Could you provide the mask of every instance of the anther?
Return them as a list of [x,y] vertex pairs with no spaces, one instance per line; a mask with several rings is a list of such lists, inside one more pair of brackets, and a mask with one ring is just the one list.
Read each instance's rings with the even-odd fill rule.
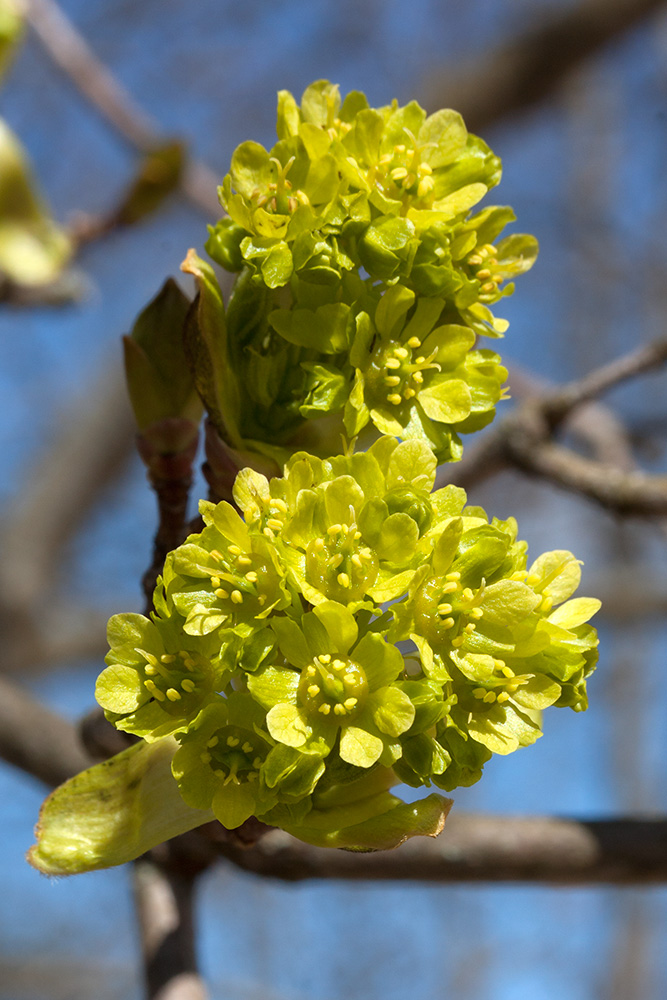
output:
[[458,636],[452,640],[452,646],[455,648],[460,648],[463,644],[465,640],[464,636]]
[[333,707],[334,713],[340,716],[347,714],[345,707],[341,703],[336,703]]
[[354,697],[350,697],[345,700],[343,704],[348,711],[352,711],[356,706],[358,702],[358,699]]
[[407,348],[401,346],[394,349],[394,354],[397,358],[405,360],[409,356],[409,352]]
[[158,668],[151,665],[147,664],[144,669],[144,673],[148,676],[153,676],[159,674]]
[[496,694],[492,691],[488,691],[483,700],[487,703],[492,703],[496,701]]
[[171,687],[167,689],[166,694],[167,698],[171,701],[174,702],[178,701],[182,699],[181,693],[174,688]]
[[314,698],[319,694],[321,690],[319,686],[315,684],[311,684],[307,689],[308,694],[313,698]]
[[181,683],[181,688],[187,693],[191,693],[195,690],[196,686],[194,682],[186,677]]
[[327,529],[327,533],[332,536],[335,536],[341,532],[342,528],[341,524],[333,524]]
[[232,748],[236,747],[240,742],[239,738],[232,736],[228,736],[226,742],[227,745]]
[[472,694],[476,699],[481,700],[485,697],[486,693],[486,689],[480,687],[473,690]]
[[272,540],[273,540],[275,536],[273,532],[268,526],[264,528],[262,533],[268,538]]
[[469,613],[471,617],[472,617],[478,620],[482,618],[484,613],[481,608],[476,607],[471,609]]
[[392,375],[390,376],[386,376],[384,379],[385,384],[390,387],[395,387],[401,384],[401,377]]
[[339,659],[335,659],[332,665],[332,669],[338,672],[345,669],[346,665],[343,661]]
[[413,336],[407,340],[407,346],[413,349],[418,349],[421,345],[421,341],[417,336]]
[[473,591],[469,588],[465,588],[462,592],[462,597],[465,601],[469,601],[473,599],[474,595]]
[[391,178],[396,181],[400,180],[408,176],[408,170],[404,167],[398,167],[393,169],[390,173]]
[[468,257],[467,262],[471,265],[475,266],[480,264],[483,262],[483,258],[477,254],[473,254]]
[[262,761],[261,757],[257,756],[253,761],[252,764],[253,768],[258,769],[261,767]]
[[254,571],[250,571],[245,574],[245,578],[248,582],[253,583],[257,583],[258,579],[258,574]]
[[327,664],[331,662],[331,655],[329,654],[320,654],[318,658],[322,664]]
[[484,280],[491,277],[491,272],[487,267],[478,271],[476,277],[480,280]]
[[337,575],[337,581],[341,587],[345,588],[349,588],[351,584],[349,575],[343,572]]
[[398,405],[402,402],[402,398],[400,394],[397,393],[387,394],[387,401],[394,405]]
[[160,658],[162,663],[166,664],[174,662],[177,657],[173,654],[163,654]]
[[516,676],[514,671],[510,667],[505,665],[500,668],[504,676],[508,678],[511,678]]
[[324,703],[317,708],[319,712],[324,715],[329,715],[332,707],[328,703]]
[[239,556],[243,553],[239,546],[233,544],[229,546],[229,553],[235,556]]
[[224,557],[216,548],[210,551],[210,555],[215,561],[220,562],[224,561]]
[[362,533],[358,530],[354,532],[353,538],[356,542],[357,541],[362,538]]
[[288,507],[286,503],[283,499],[279,498],[272,498],[272,504],[279,512],[283,513],[287,513]]
[[242,746],[242,751],[246,754],[250,754],[254,750],[253,746],[250,742],[246,741]]
[[[247,567],[252,565],[252,561],[249,557],[244,555],[245,556],[238,556],[237,563],[239,567]],[[273,524],[268,526],[273,527]]]
[[283,528],[283,522],[277,519],[272,517],[267,520],[267,526],[272,529],[280,532]]
[[452,593],[458,590],[459,585],[455,581],[451,581],[447,583],[442,587],[442,593],[445,594]]
[[457,571],[453,571],[445,575],[445,579],[449,581],[458,581],[461,577],[461,573]]
[[497,699],[498,703],[502,704],[509,700],[509,695],[506,691],[502,691],[497,695]]
[[441,622],[441,626],[446,630],[451,629],[455,625],[455,621],[453,617],[448,617]]
[[473,623],[469,623],[464,627],[463,631],[469,635],[470,635],[475,631],[476,627],[477,626]]
[[206,764],[210,762],[212,758],[211,754],[206,752],[202,752],[204,753],[200,754],[200,759],[202,763]]
[[238,590],[234,590],[231,594],[231,599],[234,603],[238,604],[242,604],[243,600],[243,594]]
[[207,741],[206,745],[208,748],[212,748],[218,745],[219,741],[219,737],[215,736],[214,736]]
[[392,370],[400,369],[401,363],[396,357],[391,357],[386,360],[385,367],[388,369],[394,369]]
[[229,598],[229,592],[221,588],[217,588],[214,592],[215,596],[219,598],[224,600]]
[[157,700],[161,702],[165,700],[165,695],[156,685],[152,680],[147,680],[143,683],[146,688]]
[[439,605],[437,609],[439,614],[443,615],[447,615],[451,613],[453,609],[452,605],[447,603],[443,603]]
[[404,398],[407,400],[415,396],[417,391],[410,387],[406,387],[403,393]]
[[426,362],[426,358],[424,356],[420,356],[415,359],[417,365],[418,364],[423,364]]
[[496,286],[493,281],[488,281],[481,286],[481,291],[487,293],[492,293],[496,291]]
[[423,375],[421,371],[416,371],[412,373],[411,378],[413,381],[419,384],[423,383]]
[[343,678],[343,683],[348,686],[356,686],[356,678],[354,674],[348,672]]
[[363,569],[363,564],[360,557],[358,553],[354,553],[351,557],[351,561],[353,565],[360,569]]

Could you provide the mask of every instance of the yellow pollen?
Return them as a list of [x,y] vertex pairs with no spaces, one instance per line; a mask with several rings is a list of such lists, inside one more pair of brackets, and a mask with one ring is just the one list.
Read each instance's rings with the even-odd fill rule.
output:
[[320,692],[320,687],[315,684],[311,684],[307,689],[308,694],[313,698],[317,696]]
[[339,659],[334,659],[332,666],[335,671],[339,672],[344,669],[345,669],[346,665],[343,661]]
[[442,594],[452,593],[459,589],[459,585],[455,581],[451,581],[447,583],[442,587]]
[[357,530],[356,532],[355,530],[353,537],[355,541],[359,540],[362,536],[361,532]]
[[350,697],[345,700],[343,704],[348,711],[352,711],[356,706],[358,702],[358,699],[354,697]]
[[165,694],[157,687],[153,681],[148,680],[144,682],[144,685],[149,692],[159,701],[165,701]]
[[233,736],[229,736],[226,741],[227,745],[232,748],[237,746],[240,742],[239,738]]
[[178,701],[182,699],[181,693],[174,688],[171,687],[167,689],[166,694],[167,698],[171,701],[174,702]]
[[243,600],[243,594],[238,590],[234,590],[231,594],[231,600],[235,603],[242,604]]
[[446,630],[451,629],[455,624],[455,620],[450,617],[444,619],[441,623],[442,627]]
[[438,606],[438,613],[443,615],[447,615],[451,613],[453,609],[452,605],[447,603],[443,603]]
[[465,640],[464,636],[458,636],[452,640],[452,645],[454,648],[458,648],[462,646]]
[[144,671],[147,676],[153,676],[159,673],[158,668],[151,665],[147,664]]
[[203,752],[200,756],[200,760],[205,764],[209,763],[210,762],[212,758],[211,754],[207,753],[208,752]]
[[461,573],[457,571],[453,571],[445,575],[445,579],[449,581],[455,580],[458,581],[461,577]]
[[356,685],[356,678],[354,674],[348,672],[343,678],[343,683],[348,686]]
[[173,654],[163,654],[160,658],[162,663],[166,664],[174,662],[177,657]]
[[397,358],[393,357],[388,359],[387,360],[385,366],[388,369],[394,369],[392,370],[400,369],[401,363]]
[[237,561],[237,565],[242,568],[252,565],[252,560],[247,556],[243,555],[238,557]]
[[242,551],[239,546],[234,544],[229,546],[229,553],[235,556],[239,556],[242,555]]
[[404,390],[403,395],[406,400],[411,398],[415,396],[416,392],[413,388],[409,387],[408,387]]
[[317,673],[317,669],[313,666],[312,665],[307,668],[306,673],[307,676],[312,677],[316,675]]
[[323,703],[323,704],[319,706],[318,710],[321,714],[325,715],[329,715],[331,710],[331,706],[327,703]]
[[242,746],[242,751],[246,754],[250,754],[253,750],[253,746],[247,740]]
[[421,371],[416,371],[412,373],[411,377],[413,381],[419,384],[423,383],[423,375]]
[[480,620],[483,616],[483,610],[477,607],[471,609],[469,613],[471,617]]
[[516,676],[514,671],[508,666],[505,665],[499,668],[505,677],[510,678]]
[[421,345],[421,341],[417,336],[413,336],[407,340],[407,346],[413,349],[418,349]]
[[281,531],[283,527],[283,523],[281,520],[272,517],[267,520],[267,526],[273,530],[277,531]]
[[385,384],[390,387],[394,387],[400,385],[402,379],[398,376],[392,375],[390,376],[386,376],[384,379]]
[[397,393],[387,395],[387,401],[394,405],[399,405],[402,401],[401,395]]
[[191,679],[185,678],[181,683],[181,688],[187,693],[192,693],[195,689],[196,685]]
[[469,635],[473,633],[476,629],[476,625],[473,623],[469,623],[465,626],[463,631]]
[[394,349],[394,354],[397,358],[401,359],[405,359],[409,356],[409,352],[406,348],[401,346]]
[[343,527],[339,524],[334,524],[327,529],[327,533],[332,536],[334,536],[340,533]]
[[476,699],[480,700],[484,698],[486,694],[486,690],[480,687],[473,690],[472,694]]
[[343,572],[337,575],[337,581],[341,587],[345,588],[349,588],[351,584],[349,575]]
[[405,152],[407,147],[403,144],[398,144],[394,146],[394,153],[397,154],[401,154]]
[[360,569],[363,569],[363,564],[359,554],[355,553],[351,557],[351,561],[353,565]]
[[496,693],[492,691],[488,691],[483,700],[487,703],[491,703],[495,702],[496,698]]
[[497,699],[498,703],[502,704],[509,700],[509,695],[506,691],[502,691],[497,695]]
[[219,741],[219,737],[215,736],[210,739],[207,742],[206,746],[210,748],[212,748],[218,745]]
[[341,527],[342,532],[344,535],[348,535],[350,531],[350,527],[346,524],[342,524]]
[[331,655],[329,654],[320,654],[318,658],[322,664],[327,664],[331,662]]
[[215,596],[221,599],[229,599],[229,592],[221,588],[217,588],[214,592]]
[[257,583],[258,579],[258,574],[254,571],[250,571],[245,574],[245,578],[248,582],[253,583]]
[[423,364],[426,362],[426,358],[424,356],[420,356],[416,358],[416,364]]
[[343,715],[347,714],[344,705],[336,703],[333,708],[335,714],[339,715]]
[[465,588],[462,593],[462,598],[467,601],[472,600],[474,596],[473,591],[469,588]]

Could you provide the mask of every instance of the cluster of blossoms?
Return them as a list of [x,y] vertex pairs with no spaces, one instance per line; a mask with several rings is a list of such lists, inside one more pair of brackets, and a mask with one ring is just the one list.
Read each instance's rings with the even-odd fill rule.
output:
[[96,698],[117,727],[152,742],[172,734],[180,744],[171,767],[186,804],[212,813],[230,829],[254,815],[315,844],[360,848],[384,845],[383,837],[408,836],[446,806],[437,794],[409,807],[387,792],[398,781],[448,790],[475,782],[492,753],[507,754],[540,736],[540,710],[552,705],[586,707],[586,679],[596,662],[596,633],[586,622],[600,605],[595,599],[571,598],[581,576],[578,562],[568,551],[549,552],[528,565],[526,543],[517,540],[515,521],[489,520],[481,508],[465,506],[465,492],[452,485],[433,491],[437,459],[425,443],[382,437],[366,452],[321,459],[304,452],[292,456],[281,478],[268,479],[247,468],[238,475],[233,496],[242,516],[228,504],[201,504],[206,527],[169,555],[157,588],[153,620],[132,613],[111,619],[109,664],[98,680]]
[[226,313],[212,267],[192,253],[183,267],[198,278],[201,299],[197,322],[190,326],[192,356],[210,355],[209,371],[225,370],[218,384],[213,377],[199,387],[221,437],[235,450],[265,454],[281,464],[300,446],[324,456],[337,449],[341,431],[370,440],[379,433],[426,440],[441,463],[461,458],[460,435],[478,430],[492,420],[506,374],[495,351],[475,347],[477,335],[500,336],[508,323],[495,317],[489,307],[514,290],[512,279],[532,266],[538,250],[533,236],[498,237],[514,216],[509,208],[492,206],[471,214],[471,210],[501,178],[500,162],[482,140],[468,133],[459,114],[446,109],[429,116],[416,102],[373,109],[359,91],[342,100],[336,86],[321,80],[305,90],[300,107],[287,91],[278,95],[278,143],[269,151],[254,141],[238,146],[219,194],[227,215],[212,229],[206,248],[213,261],[239,274]]

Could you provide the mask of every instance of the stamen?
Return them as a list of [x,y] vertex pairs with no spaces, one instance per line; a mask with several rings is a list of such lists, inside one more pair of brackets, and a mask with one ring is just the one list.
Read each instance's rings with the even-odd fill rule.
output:
[[245,578],[248,582],[253,583],[257,583],[258,579],[258,574],[254,571],[250,571],[245,574]]
[[311,684],[307,689],[308,694],[314,699],[320,692],[320,687],[316,684]]
[[358,699],[354,697],[350,697],[345,700],[343,704],[348,711],[352,711],[356,706],[358,702]]
[[229,596],[229,592],[222,588],[218,588],[214,591],[214,595],[220,599],[228,599],[230,595]]
[[254,748],[253,746],[250,742],[246,741],[242,746],[242,751],[246,754],[251,754]]
[[[249,557],[244,555],[245,556],[239,556],[237,560],[237,565],[240,567],[246,567],[252,565],[252,561]],[[268,526],[273,527],[273,524]]]
[[162,663],[166,664],[174,662],[177,657],[173,654],[163,654],[160,658]]
[[239,738],[233,736],[229,736],[226,741],[227,745],[232,748],[238,746],[240,742]]
[[446,630],[451,629],[455,624],[454,618],[450,617],[445,619],[441,622],[441,626]]
[[341,524],[333,524],[327,529],[327,533],[332,536],[335,536],[341,532],[342,528]]
[[394,405],[399,405],[403,401],[401,395],[397,393],[387,395],[387,401]]
[[210,739],[207,742],[206,746],[210,748],[212,748],[218,745],[219,741],[219,737],[215,736]]
[[165,700],[165,695],[156,685],[152,680],[144,680],[144,685],[149,692],[159,701],[161,702]]
[[419,338],[413,335],[407,342],[407,346],[413,349],[417,349],[421,346],[421,342]]
[[327,664],[331,662],[331,655],[329,654],[320,654],[318,658],[322,664]]
[[443,615],[447,615],[451,613],[453,609],[452,605],[447,603],[443,603],[439,605],[437,609],[439,614]]
[[505,691],[501,691],[497,696],[497,702],[502,704],[509,700],[509,694]]
[[482,618],[484,613],[482,608],[476,607],[471,609],[469,613],[471,617],[472,617],[478,620]]
[[329,715],[331,710],[331,706],[327,703],[323,703],[323,704],[319,706],[318,710],[321,714],[325,715]]
[[239,556],[242,555],[242,551],[239,546],[233,544],[229,546],[229,553],[235,556]]
[[476,699],[481,700],[485,697],[486,693],[485,689],[480,687],[473,690],[472,694]]
[[195,691],[196,686],[194,682],[190,679],[186,678],[181,683],[181,688],[187,693],[191,693]]
[[204,753],[200,754],[200,759],[202,763],[206,764],[210,762],[212,758],[211,754],[206,752],[202,752]]
[[390,376],[385,376],[384,381],[387,386],[391,387],[395,387],[401,384],[401,377],[392,375]]
[[166,694],[167,698],[171,701],[174,702],[178,701],[182,699],[181,693],[174,688],[171,687],[167,689]]
[[360,569],[363,569],[363,564],[359,554],[355,553],[351,557],[351,561],[353,565]]
[[459,589],[459,585],[455,581],[451,581],[447,583],[442,587],[442,593],[445,594],[452,593]]
[[407,348],[401,346],[394,349],[394,355],[400,359],[405,359],[409,357],[409,352]]
[[243,597],[242,593],[238,590],[234,590],[231,594],[231,599],[234,603],[239,604],[243,604]]
[[455,648],[460,648],[463,644],[465,640],[464,636],[458,636],[452,640],[452,646]]
[[445,575],[445,579],[449,581],[459,581],[461,577],[461,573],[457,571],[453,571]]
[[402,363],[396,358],[390,358],[386,362],[385,367],[388,369],[394,369],[392,370],[400,369]]
[[253,761],[252,764],[253,768],[258,769],[261,767],[262,761],[261,757],[257,756]]
[[272,529],[280,532],[283,528],[283,522],[276,518],[272,517],[267,520],[267,526]]
[[349,588],[351,585],[350,576],[346,573],[342,572],[337,575],[337,581],[341,587],[345,588]]
[[347,714],[346,708],[341,703],[336,703],[333,707],[334,713],[340,716]]
[[492,691],[488,691],[483,700],[487,703],[492,703],[496,701],[496,694]]

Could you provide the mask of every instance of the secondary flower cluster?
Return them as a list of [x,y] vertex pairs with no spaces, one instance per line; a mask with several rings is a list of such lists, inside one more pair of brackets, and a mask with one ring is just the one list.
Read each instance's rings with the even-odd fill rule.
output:
[[489,206],[472,215],[469,210],[500,180],[500,161],[479,138],[468,133],[458,113],[444,109],[428,116],[416,102],[372,109],[363,94],[354,91],[342,101],[336,86],[321,80],[306,89],[299,107],[288,91],[278,95],[278,142],[269,152],[255,141],[239,145],[219,193],[227,215],[212,230],[205,248],[213,259],[227,269],[240,272],[225,315],[220,290],[211,267],[191,253],[183,268],[196,276],[202,297],[196,319],[190,326],[190,352],[195,362],[207,354],[210,377],[200,379],[200,390],[221,437],[236,450],[262,452],[282,464],[298,446],[328,455],[339,446],[340,436],[390,434],[427,441],[441,462],[461,458],[460,434],[473,432],[492,420],[506,374],[496,353],[475,347],[477,335],[501,336],[508,323],[494,317],[489,307],[514,289],[511,279],[531,267],[538,251],[535,239],[521,234],[499,239],[506,224],[515,218],[510,208]]
[[465,507],[465,493],[454,485],[433,491],[437,459],[425,443],[382,437],[367,452],[322,459],[306,453],[294,454],[281,477],[270,480],[247,468],[238,475],[233,496],[242,516],[227,503],[201,505],[206,527],[169,555],[157,589],[153,620],[126,613],[110,620],[108,665],[97,682],[97,699],[116,726],[151,743],[173,734],[180,745],[171,768],[187,805],[212,812],[230,829],[254,815],[311,842],[360,848],[391,843],[428,822],[424,813],[445,808],[434,794],[416,806],[406,806],[386,791],[396,781],[448,789],[477,781],[486,759],[534,742],[540,734],[540,710],[551,705],[586,708],[586,679],[596,662],[596,633],[587,623],[600,602],[571,596],[580,581],[579,562],[567,551],[548,552],[530,565],[513,521],[489,520],[481,508]]

